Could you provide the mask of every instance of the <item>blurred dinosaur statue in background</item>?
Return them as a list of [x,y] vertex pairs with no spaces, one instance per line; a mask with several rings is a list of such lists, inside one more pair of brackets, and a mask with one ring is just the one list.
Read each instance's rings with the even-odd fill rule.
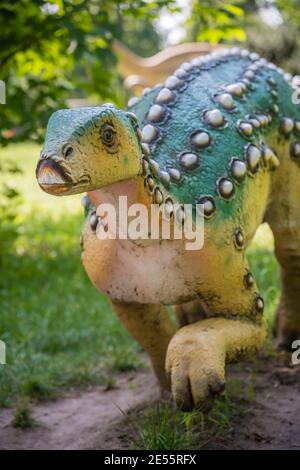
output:
[[189,61],[195,58],[218,50],[222,50],[225,46],[218,45],[214,46],[208,43],[185,43],[174,46],[167,47],[153,56],[146,58],[140,57],[134,53],[118,40],[114,40],[113,45],[113,51],[117,54],[118,60],[117,66],[120,73],[125,78],[124,83],[124,87],[135,92],[135,94],[141,94],[144,88],[155,86],[159,82],[164,82],[167,76],[171,75],[176,68],[185,61]]
[[[88,275],[96,288],[110,297],[114,309],[125,326],[149,354],[162,388],[170,387],[176,403],[185,410],[206,405],[214,395],[224,393],[226,363],[239,360],[255,353],[262,345],[267,334],[263,317],[264,303],[245,257],[245,251],[260,224],[265,220],[271,226],[275,239],[275,252],[281,267],[282,293],[277,315],[277,336],[280,347],[289,348],[293,340],[300,338],[299,288],[300,284],[300,109],[292,100],[291,76],[254,53],[235,48],[195,58],[190,62],[184,62],[163,84],[146,91],[143,97],[130,99],[128,112],[108,104],[98,107],[59,110],[51,116],[36,173],[41,188],[52,195],[68,195],[87,191],[85,224],[82,237],[82,261]],[[117,207],[119,195],[127,195],[129,205],[139,202],[149,208],[154,203],[166,206],[174,224],[184,224],[184,207],[178,212],[173,211],[174,204],[202,204],[204,222],[204,247],[197,251],[186,250],[184,240],[166,240],[98,239],[97,232],[104,222],[97,209],[103,201]],[[166,305],[173,305],[178,323],[176,327],[168,316]]]

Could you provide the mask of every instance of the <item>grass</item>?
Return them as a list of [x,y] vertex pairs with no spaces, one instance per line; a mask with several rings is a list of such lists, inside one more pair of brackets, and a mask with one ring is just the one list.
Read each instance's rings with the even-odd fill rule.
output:
[[37,424],[36,422],[32,416],[32,410],[28,400],[24,399],[22,399],[17,406],[14,413],[14,417],[12,423],[13,426],[17,428],[26,429],[30,428]]
[[112,311],[107,298],[97,292],[88,279],[81,265],[79,239],[83,218],[79,196],[56,199],[41,192],[36,183],[34,173],[39,148],[31,143],[9,147],[0,151],[0,158],[10,159],[22,166],[23,176],[16,175],[10,183],[21,191],[23,202],[18,209],[17,223],[19,235],[11,249],[5,253],[0,266],[0,338],[6,342],[7,358],[5,366],[0,366],[0,406],[10,406],[17,395],[38,399],[56,398],[60,388],[95,383],[107,384],[120,371],[133,370],[141,366],[140,348],[124,329]]
[[139,415],[138,420],[135,424],[137,437],[132,443],[134,448],[138,449],[153,450],[166,450],[170,449],[175,450],[192,449],[197,441],[198,431],[196,434],[193,424],[199,421],[199,417],[196,411],[187,414],[176,410],[172,404],[164,403],[165,404],[158,403],[153,407],[143,412]]
[[[130,448],[145,450],[177,450],[200,449],[211,443],[220,443],[219,447],[226,446],[237,422],[241,423],[246,415],[252,412],[251,408],[256,396],[256,361],[247,365],[247,376],[245,382],[236,376],[228,378],[225,396],[214,400],[213,406],[209,412],[204,412],[196,410],[186,413],[177,409],[173,402],[166,401],[152,404],[133,417],[129,416],[128,423],[131,437],[129,441]],[[244,373],[244,364],[240,363],[238,367]]]
[[215,400],[212,408],[207,414],[197,410],[185,413],[175,408],[174,403],[158,403],[145,410],[141,411],[137,417],[131,422],[132,429],[131,434],[135,436],[130,442],[131,447],[136,449],[151,450],[177,450],[198,449],[203,447],[211,441],[217,440],[221,441],[226,439],[232,430],[234,421],[237,417],[241,417],[248,413],[249,409],[245,404],[244,400],[235,398],[231,392],[229,386],[225,398]]
[[[114,386],[114,377],[121,371],[133,370],[141,366],[140,348],[124,329],[112,311],[107,298],[97,292],[88,279],[80,263],[79,239],[83,217],[78,195],[58,199],[45,194],[38,187],[34,174],[39,148],[30,143],[11,146],[0,151],[0,159],[5,158],[21,166],[24,175],[14,175],[9,183],[21,191],[23,202],[18,208],[18,215],[15,221],[18,231],[18,236],[15,242],[5,254],[0,265],[0,338],[6,342],[7,352],[7,364],[0,367],[0,406],[10,406],[18,396],[40,399],[55,398],[62,388],[100,382],[109,388]],[[254,242],[248,253],[250,264],[266,302],[266,315],[271,325],[278,296],[279,278],[277,264],[273,255],[273,243],[270,231],[265,226],[259,229]]]
[[279,267],[274,255],[274,242],[272,232],[267,224],[263,224],[258,229],[252,243],[247,252],[247,256],[251,270],[256,280],[259,289],[265,301],[265,316],[268,322],[270,329],[274,319],[274,314],[276,310],[276,306],[279,300],[280,284]]

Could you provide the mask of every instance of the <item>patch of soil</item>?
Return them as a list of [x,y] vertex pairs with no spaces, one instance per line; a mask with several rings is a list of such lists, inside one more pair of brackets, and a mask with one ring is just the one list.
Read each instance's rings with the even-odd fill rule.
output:
[[[255,368],[255,399],[245,404],[249,409],[249,413],[235,419],[233,428],[229,436],[223,441],[208,444],[205,449],[225,449],[274,450],[285,449],[300,450],[300,366],[290,366],[286,364],[286,356],[277,358],[259,358]],[[231,366],[230,376],[240,377],[242,382],[249,381],[249,374],[237,372],[238,366]]]
[[[126,449],[129,445],[128,437],[132,431],[132,420],[137,412],[148,407],[150,403],[159,398],[159,392],[153,373],[148,369],[134,374],[122,374],[118,381],[118,388],[106,392],[103,387],[93,387],[88,390],[77,392],[53,402],[45,402],[35,406],[33,416],[39,424],[26,430],[17,429],[12,426],[13,410],[1,410],[0,415],[0,449]],[[203,449],[300,449],[300,366],[289,367],[281,358],[262,358],[256,364],[246,363],[241,370],[240,364],[228,367],[227,376],[240,380],[242,384],[247,385],[250,375],[249,371],[254,369],[255,395],[246,405],[251,411],[235,418],[232,428],[224,438],[212,439],[205,445],[199,444]]]
[[12,426],[13,410],[5,409],[0,411],[0,449],[114,449],[123,448],[124,432],[120,428],[120,424],[123,420],[125,415],[132,409],[146,403],[149,397],[159,399],[159,392],[156,380],[151,370],[147,370],[133,374],[122,374],[117,381],[117,387],[107,391],[102,387],[96,385],[88,390],[80,391],[51,402],[43,402],[34,406],[33,417],[38,424],[34,427],[23,430]]

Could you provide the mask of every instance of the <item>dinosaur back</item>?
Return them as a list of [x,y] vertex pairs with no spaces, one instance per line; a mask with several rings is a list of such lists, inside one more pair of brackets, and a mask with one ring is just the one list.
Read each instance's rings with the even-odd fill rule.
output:
[[247,179],[254,176],[262,169],[273,169],[278,163],[275,152],[266,145],[271,135],[278,131],[284,134],[300,132],[300,117],[299,106],[292,102],[293,89],[291,85],[291,76],[259,56],[244,50],[233,49],[222,53],[214,53],[183,64],[164,84],[147,91],[143,97],[133,100],[129,109],[137,115],[142,131],[145,184],[153,195],[155,203],[167,198],[183,204],[203,203],[206,217],[213,217],[217,211],[228,217],[239,208],[247,191]]

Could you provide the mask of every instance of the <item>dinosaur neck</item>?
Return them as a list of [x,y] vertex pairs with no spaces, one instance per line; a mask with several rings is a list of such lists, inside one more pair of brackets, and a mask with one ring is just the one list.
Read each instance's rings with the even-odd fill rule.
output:
[[137,203],[144,204],[149,207],[152,201],[151,196],[145,189],[144,178],[140,175],[123,181],[118,182],[94,191],[88,192],[88,195],[94,206],[97,207],[101,204],[108,203],[113,204],[117,209],[118,205],[120,196],[127,196],[127,203],[128,207],[133,204]]

